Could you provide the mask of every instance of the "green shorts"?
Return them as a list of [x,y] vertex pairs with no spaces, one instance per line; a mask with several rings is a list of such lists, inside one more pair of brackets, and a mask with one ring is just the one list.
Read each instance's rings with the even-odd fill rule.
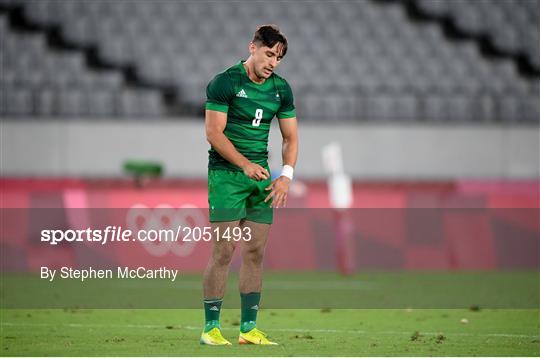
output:
[[240,171],[232,171],[216,169],[208,171],[208,192],[209,214],[210,222],[215,222],[234,221],[244,219],[255,222],[270,224],[273,222],[273,210],[270,205],[272,201],[264,202],[265,199],[270,192],[265,190],[271,183],[271,179],[260,181],[253,180]]

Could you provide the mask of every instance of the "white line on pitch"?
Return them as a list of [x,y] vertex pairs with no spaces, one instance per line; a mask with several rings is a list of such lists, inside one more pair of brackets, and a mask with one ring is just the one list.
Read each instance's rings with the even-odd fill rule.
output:
[[[386,331],[378,331],[350,330],[326,329],[306,329],[294,328],[274,329],[267,328],[266,331],[303,333],[337,333],[362,334],[405,335],[410,335],[412,332]],[[459,336],[474,336],[497,337],[520,338],[531,338],[536,339],[540,338],[540,335],[515,334],[497,333],[480,333],[476,334],[470,333],[448,332],[424,332],[420,331],[419,333],[423,335],[436,335],[441,334]],[[162,329],[166,327],[166,325],[158,325],[134,324],[118,325],[65,323],[61,325],[68,327],[93,328],[131,328],[154,329]],[[58,326],[58,324],[40,323],[28,323],[6,322],[2,322],[1,325],[6,326],[41,326],[45,327],[52,326]],[[181,329],[198,331],[202,329],[202,326],[186,326],[174,325],[173,329]],[[221,329],[226,331],[237,330],[239,328],[228,328],[226,327]]]
[[[302,281],[270,281],[264,284],[266,289],[283,290],[343,290],[352,291],[373,290],[379,286],[372,282],[358,281],[343,282],[327,281],[310,282]],[[174,283],[174,286],[170,286],[169,282],[164,282],[158,281],[146,283],[145,282],[143,287],[139,281],[128,281],[119,283],[119,286],[126,288],[157,287],[168,287],[180,290],[202,290],[201,282],[182,282]]]

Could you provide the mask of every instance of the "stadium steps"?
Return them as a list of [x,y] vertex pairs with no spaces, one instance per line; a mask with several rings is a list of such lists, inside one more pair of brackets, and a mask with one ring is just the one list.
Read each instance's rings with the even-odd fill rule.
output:
[[[484,31],[482,31],[477,34],[468,31],[459,26],[455,17],[448,13],[444,12],[439,13],[426,11],[419,3],[420,0],[397,1],[404,6],[407,14],[412,21],[419,22],[432,22],[438,24],[449,41],[473,41],[479,49],[481,54],[487,58],[494,59],[508,59],[512,61],[516,67],[520,75],[525,78],[540,78],[540,68],[535,65],[529,56],[523,52],[518,50],[514,51],[505,51],[497,47],[493,40],[493,37]],[[373,0],[381,3],[388,2],[392,2],[395,0]]]
[[40,33],[44,35],[46,39],[46,45],[53,51],[61,52],[64,51],[75,51],[80,52],[85,60],[84,62],[86,66],[90,71],[98,73],[101,71],[116,71],[120,74],[127,89],[146,91],[158,90],[161,95],[167,115],[175,115],[192,114],[198,111],[192,104],[182,102],[178,97],[178,93],[175,87],[158,83],[153,83],[144,80],[139,76],[134,64],[121,65],[108,62],[100,56],[97,46],[93,44],[87,45],[76,43],[67,39],[63,33],[61,25],[53,24],[40,24],[32,21],[25,15],[24,8],[24,3],[8,0],[4,0],[0,2],[0,13],[5,14],[8,19],[8,24],[11,30],[17,33]]
[[[152,94],[178,98],[163,111],[170,114],[202,115],[204,88],[209,78],[225,65],[234,63],[245,50],[239,38],[246,38],[257,24],[279,22],[293,45],[285,65],[278,70],[294,88],[299,116],[312,120],[337,120],[424,122],[519,122],[538,121],[540,110],[537,99],[540,88],[540,80],[519,75],[513,60],[489,58],[482,54],[474,41],[449,39],[438,22],[411,20],[403,3],[389,0],[364,0],[336,2],[276,2],[276,6],[268,8],[259,2],[243,1],[162,1],[113,0],[103,1],[85,0],[0,0],[0,4],[18,4],[25,9],[18,17],[26,17],[25,29],[38,25],[39,36],[48,33],[48,41],[65,50],[75,43],[76,53],[85,53],[84,61],[97,66],[116,68],[133,86],[152,85]],[[118,112],[122,114],[141,101],[128,96],[115,104]],[[81,97],[69,94],[65,99],[69,113]],[[211,52],[221,56],[207,56],[206,43],[216,43]],[[38,102],[47,108],[49,94],[45,92]],[[237,15],[239,21],[227,22],[224,14]],[[221,41],[214,41],[217,30],[223,34]],[[21,103],[28,102],[22,92],[18,97]],[[41,32],[39,24],[54,28]]]

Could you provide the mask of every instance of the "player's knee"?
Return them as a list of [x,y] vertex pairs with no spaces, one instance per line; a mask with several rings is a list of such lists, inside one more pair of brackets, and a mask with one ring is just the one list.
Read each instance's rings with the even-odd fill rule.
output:
[[217,252],[214,253],[213,258],[216,263],[217,264],[221,266],[225,266],[229,265],[233,257],[234,250],[232,249],[228,249],[226,250],[221,250]]
[[264,248],[262,248],[254,247],[249,249],[244,252],[244,260],[256,265],[258,265],[262,264],[264,255]]

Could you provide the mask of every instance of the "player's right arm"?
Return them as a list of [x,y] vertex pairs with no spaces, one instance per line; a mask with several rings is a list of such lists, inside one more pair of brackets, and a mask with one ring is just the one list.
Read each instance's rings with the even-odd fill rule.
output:
[[245,175],[255,180],[264,180],[270,177],[267,170],[261,166],[250,161],[237,150],[229,139],[225,136],[224,132],[227,121],[227,113],[206,109],[205,114],[205,124],[207,140],[214,149],[226,160],[242,169]]
[[207,140],[215,151],[216,151],[226,160],[242,169],[245,175],[255,180],[263,180],[269,178],[269,173],[261,166],[251,162],[243,155],[238,151],[224,133],[227,122],[227,115],[230,103],[235,97],[235,92],[231,77],[226,72],[222,72],[214,77],[207,87],[206,91],[207,99],[206,103],[205,122]]

